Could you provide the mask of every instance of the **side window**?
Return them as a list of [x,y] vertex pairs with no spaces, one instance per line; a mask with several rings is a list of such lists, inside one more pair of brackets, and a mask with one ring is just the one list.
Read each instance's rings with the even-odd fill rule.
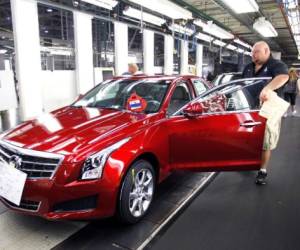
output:
[[247,111],[251,109],[251,105],[245,91],[247,90],[243,89],[238,89],[231,91],[227,91],[225,88],[224,91],[221,91],[217,93],[211,95],[204,99],[201,103],[203,108],[203,112],[206,113],[215,113],[235,111]]
[[226,111],[232,111],[247,110],[251,108],[250,106],[243,90],[239,90],[232,93],[225,95],[227,100],[226,105]]
[[191,101],[192,97],[190,90],[186,82],[180,82],[176,87],[172,95],[167,112],[169,116],[170,115],[174,113],[181,108],[190,101]]
[[193,80],[193,84],[196,91],[196,95],[198,96],[203,93],[207,90],[207,87],[201,80],[197,79],[198,80]]

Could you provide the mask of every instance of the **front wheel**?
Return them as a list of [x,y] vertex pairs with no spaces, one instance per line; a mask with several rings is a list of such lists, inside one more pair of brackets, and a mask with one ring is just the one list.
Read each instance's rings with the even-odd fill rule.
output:
[[119,216],[121,220],[126,223],[131,224],[135,223],[142,219],[149,209],[153,199],[155,188],[155,172],[153,166],[147,161],[143,160],[139,160],[133,164],[127,173],[123,181],[121,188],[119,200]]

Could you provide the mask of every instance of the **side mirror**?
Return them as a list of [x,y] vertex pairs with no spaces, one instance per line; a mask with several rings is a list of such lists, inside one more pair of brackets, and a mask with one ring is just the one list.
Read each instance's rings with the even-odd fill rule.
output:
[[199,116],[203,113],[203,108],[201,104],[202,103],[196,102],[194,103],[189,103],[187,107],[183,109],[183,113],[185,117],[190,118],[195,118]]

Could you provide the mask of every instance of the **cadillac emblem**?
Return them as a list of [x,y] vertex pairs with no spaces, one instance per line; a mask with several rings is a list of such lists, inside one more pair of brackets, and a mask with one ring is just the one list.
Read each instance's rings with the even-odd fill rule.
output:
[[19,156],[15,155],[12,155],[9,160],[9,165],[14,168],[19,169],[20,169],[22,164],[22,160]]

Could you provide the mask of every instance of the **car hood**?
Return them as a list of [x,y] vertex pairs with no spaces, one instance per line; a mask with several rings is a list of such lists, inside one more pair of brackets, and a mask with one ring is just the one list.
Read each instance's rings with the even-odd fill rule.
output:
[[129,136],[130,132],[137,131],[145,124],[145,120],[149,115],[124,112],[116,110],[112,110],[92,108],[80,108],[68,107],[50,113],[44,114],[38,118],[22,124],[5,135],[2,139],[20,147],[39,151],[43,151],[67,155],[77,153],[84,148],[116,138]]

